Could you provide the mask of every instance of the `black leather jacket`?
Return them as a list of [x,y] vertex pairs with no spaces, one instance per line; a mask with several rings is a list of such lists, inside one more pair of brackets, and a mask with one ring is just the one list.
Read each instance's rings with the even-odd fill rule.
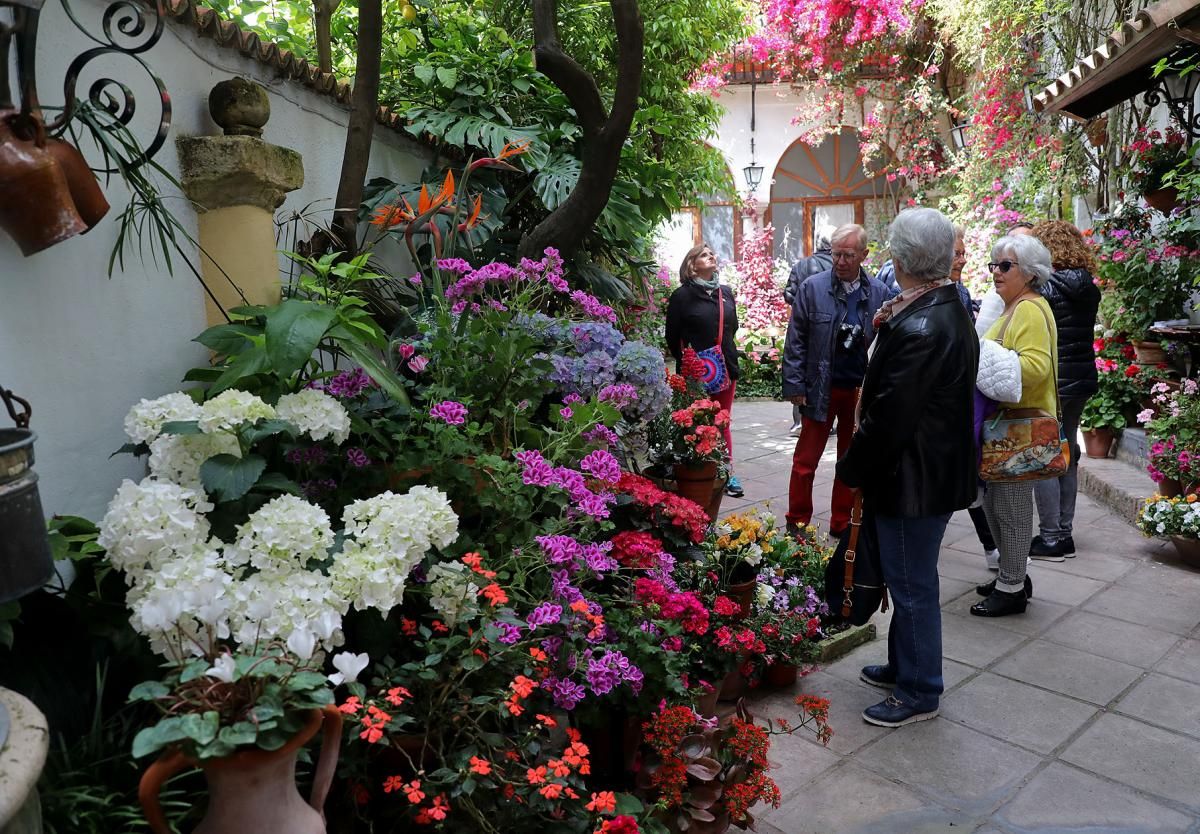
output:
[[1050,280],[1043,285],[1041,293],[1051,305],[1058,332],[1058,381],[1060,397],[1089,397],[1098,390],[1098,379],[1093,349],[1094,331],[1101,294],[1089,272],[1081,267],[1053,271]]
[[831,247],[820,248],[810,256],[801,259],[794,264],[790,271],[788,280],[784,290],[784,298],[789,305],[793,304],[801,286],[807,278],[820,273],[831,270],[833,265]]
[[880,327],[862,389],[859,425],[846,456],[837,463],[836,474],[847,486],[863,489],[864,501],[878,513],[895,517],[925,517],[946,514],[968,506],[975,499],[978,471],[973,419],[974,391],[978,360],[978,340],[953,283],[925,294]]

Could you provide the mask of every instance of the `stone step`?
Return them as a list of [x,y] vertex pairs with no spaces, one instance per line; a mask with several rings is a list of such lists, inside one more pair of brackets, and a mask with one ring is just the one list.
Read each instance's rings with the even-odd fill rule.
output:
[[1144,463],[1139,465],[1119,458],[1098,459],[1083,456],[1079,462],[1078,477],[1078,488],[1080,492],[1109,507],[1113,512],[1131,523],[1135,523],[1146,498],[1155,493],[1155,486],[1145,469]]
[[1144,468],[1149,462],[1149,445],[1144,428],[1125,428],[1118,439],[1116,444],[1116,459]]

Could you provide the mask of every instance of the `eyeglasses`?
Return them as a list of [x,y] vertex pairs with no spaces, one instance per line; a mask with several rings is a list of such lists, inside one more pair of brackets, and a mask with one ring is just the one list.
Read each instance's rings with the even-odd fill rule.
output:
[[861,256],[862,252],[855,251],[853,252],[832,252],[831,255],[832,260],[836,261],[843,260],[853,260]]
[[1014,267],[1019,266],[1016,262],[1005,260],[998,262],[990,262],[986,265],[989,271],[994,271],[998,269],[1002,274],[1007,272]]

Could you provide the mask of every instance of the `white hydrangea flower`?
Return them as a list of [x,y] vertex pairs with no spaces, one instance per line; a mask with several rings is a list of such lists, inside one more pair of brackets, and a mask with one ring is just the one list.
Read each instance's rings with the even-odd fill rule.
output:
[[439,562],[429,571],[429,602],[447,626],[454,627],[460,619],[471,619],[479,613],[478,596],[480,589],[472,580],[473,574],[468,571],[464,562]]
[[341,629],[342,617],[347,609],[345,600],[336,593],[330,578],[316,571],[296,570],[292,571],[262,571],[233,584],[233,594],[236,599],[231,616],[234,637],[244,647],[276,640],[286,641],[290,649],[303,659],[308,660],[317,646],[329,651],[345,641]]
[[99,526],[98,543],[107,550],[108,558],[113,565],[126,572],[130,582],[138,582],[147,571],[160,571],[165,562],[179,555],[193,552],[208,540],[210,531],[208,520],[202,515],[213,508],[202,493],[169,482],[147,478],[138,484],[126,479],[120,486]]
[[276,416],[290,422],[316,442],[331,437],[335,444],[341,444],[347,439],[351,427],[349,414],[343,406],[334,398],[317,389],[304,389],[299,392],[282,396],[275,407]]
[[148,638],[154,650],[168,657],[184,654],[203,655],[210,645],[210,634],[221,640],[230,636],[229,614],[235,599],[229,591],[234,580],[221,566],[220,555],[214,548],[202,546],[163,562],[153,573],[146,573],[138,586],[127,598],[132,612],[130,622],[134,629]]
[[347,600],[358,610],[373,608],[385,612],[399,604],[402,599],[408,575],[421,558],[423,552],[415,551],[410,555],[407,550],[391,551],[364,547],[349,539],[330,569],[330,578],[336,593]]
[[240,446],[235,435],[227,433],[209,435],[163,435],[151,441],[149,467],[151,474],[157,479],[170,481],[186,488],[202,492],[203,488],[200,476],[200,467],[209,458],[219,454],[229,454],[240,457]]
[[275,417],[275,410],[257,396],[235,389],[227,389],[202,405],[198,421],[200,430],[207,434],[234,429],[244,423],[253,423],[260,419],[269,419]]
[[181,392],[175,392],[153,400],[143,399],[130,410],[124,420],[125,433],[133,441],[139,443],[147,443],[160,434],[162,427],[166,422],[175,421],[197,420],[200,416],[201,408],[190,396]]
[[225,549],[226,562],[232,567],[240,567],[248,564],[259,570],[276,570],[304,569],[312,562],[325,559],[335,537],[327,513],[318,506],[294,495],[282,495],[273,499],[255,512],[238,528],[236,541]]

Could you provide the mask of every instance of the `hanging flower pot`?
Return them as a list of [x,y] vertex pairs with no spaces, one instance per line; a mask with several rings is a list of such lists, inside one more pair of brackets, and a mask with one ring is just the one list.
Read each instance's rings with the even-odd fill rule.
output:
[[[189,766],[203,768],[209,787],[210,801],[205,816],[193,834],[326,834],[326,825],[321,811],[331,783],[338,758],[342,718],[336,708],[330,706],[322,710],[312,710],[308,723],[279,750],[249,749],[225,757],[199,762],[176,750],[165,754],[145,771],[139,786],[139,798],[153,834],[171,834],[157,796],[162,785],[175,774]],[[324,726],[320,757],[316,767],[310,799],[305,803],[295,786],[295,768],[298,751]]]
[[[18,427],[0,429],[0,532],[0,603],[16,599],[41,587],[53,576],[53,564],[46,525],[37,485],[38,475],[33,471],[35,434],[27,428],[29,413],[28,403],[0,386],[0,396]],[[17,404],[24,407],[18,412]]]
[[1143,199],[1148,205],[1162,213],[1167,214],[1171,212],[1181,204],[1178,190],[1172,187],[1158,189],[1147,193],[1143,195]]
[[1090,428],[1083,431],[1085,453],[1088,457],[1102,459],[1108,457],[1116,435],[1111,428]]
[[10,111],[0,111],[0,194],[6,195],[0,202],[0,226],[18,245],[25,256],[29,256],[87,230],[88,226],[81,218],[73,202],[66,177],[59,163],[46,149],[45,127],[40,120]]

